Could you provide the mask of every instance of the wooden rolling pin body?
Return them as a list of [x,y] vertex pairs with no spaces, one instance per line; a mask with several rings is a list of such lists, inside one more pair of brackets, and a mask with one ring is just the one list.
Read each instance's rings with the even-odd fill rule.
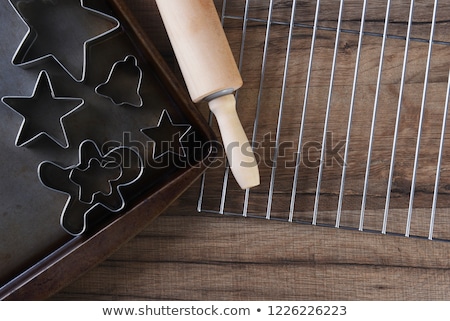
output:
[[242,79],[230,48],[215,7],[212,0],[156,0],[157,5],[187,86],[192,101],[196,103],[204,100],[208,101],[210,109],[216,117],[220,129],[225,150],[234,176],[241,188],[249,188],[258,185],[260,181],[258,167],[250,145],[237,115],[234,91],[242,86]]

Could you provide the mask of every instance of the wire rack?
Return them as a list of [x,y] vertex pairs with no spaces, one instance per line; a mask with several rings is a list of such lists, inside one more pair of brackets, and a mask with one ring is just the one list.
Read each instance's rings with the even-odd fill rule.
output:
[[449,135],[446,131],[450,84],[449,71],[450,35],[449,31],[450,3],[446,1],[368,0],[289,1],[275,0],[223,0],[219,5],[222,21],[243,77],[244,85],[237,93],[238,111],[253,145],[260,164],[261,186],[242,192],[236,185],[226,164],[210,169],[202,179],[198,211],[262,218],[435,240],[450,240],[450,166],[446,161],[450,155]]

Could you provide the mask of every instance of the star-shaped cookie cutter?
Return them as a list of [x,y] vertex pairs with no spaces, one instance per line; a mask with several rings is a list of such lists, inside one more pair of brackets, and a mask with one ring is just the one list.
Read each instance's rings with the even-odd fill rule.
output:
[[[80,98],[70,97],[56,97],[49,75],[46,71],[41,71],[38,76],[32,95],[27,97],[19,96],[6,96],[1,99],[3,103],[23,118],[20,128],[16,137],[15,144],[18,147],[22,147],[34,141],[42,136],[46,136],[63,148],[69,148],[69,143],[68,136],[65,129],[64,122],[65,118],[77,111],[84,105],[84,100]],[[62,142],[56,137],[45,130],[39,129],[28,123],[33,123],[33,118],[32,114],[38,112],[35,116],[36,122],[44,122],[43,119],[47,119],[56,113],[54,106],[61,108],[65,107],[62,114],[60,112],[59,124],[64,142]],[[49,98],[53,99],[51,103],[45,101]],[[48,109],[52,109],[51,113]],[[41,102],[42,106],[39,104]]]
[[[27,27],[28,29],[12,59],[12,65],[19,66],[25,68],[36,64],[47,58],[53,58],[75,81],[80,82],[84,81],[86,74],[86,69],[88,56],[87,51],[89,43],[99,39],[119,29],[121,25],[119,21],[114,17],[94,9],[88,7],[84,4],[84,0],[66,0],[62,1],[48,0],[44,1],[38,0],[27,0],[23,1],[9,0],[10,3],[19,17]],[[102,19],[109,20],[114,26],[105,31],[85,39],[83,43],[83,60],[81,68],[81,77],[76,77],[73,72],[70,71],[68,67],[64,65],[55,53],[50,52],[41,54],[40,56],[27,59],[27,56],[32,48],[37,43],[40,36],[37,30],[31,25],[32,23],[25,17],[18,7],[21,3],[23,5],[37,3],[40,5],[61,5],[69,7],[79,3],[80,8],[84,9],[88,13],[90,13]],[[64,47],[64,43],[59,42],[75,37],[71,34],[67,37],[51,43],[57,43],[60,47]],[[68,7],[67,11],[67,15],[70,15],[72,11]],[[47,21],[40,16],[39,21]],[[74,28],[66,28],[68,33]],[[58,28],[58,26],[50,26],[50,28]]]
[[[88,223],[88,215],[95,209],[100,206],[109,211],[115,213],[119,212],[125,208],[126,202],[121,190],[124,187],[131,185],[140,179],[144,172],[144,168],[142,159],[138,152],[131,148],[126,146],[120,146],[112,149],[105,154],[102,153],[95,142],[91,140],[85,140],[79,145],[78,163],[67,167],[63,167],[51,161],[45,161],[40,163],[38,167],[38,176],[42,185],[50,189],[67,195],[68,197],[61,214],[60,221],[61,227],[68,233],[75,236],[83,234],[86,231]],[[90,201],[81,200],[80,189],[80,184],[73,181],[73,174],[75,170],[85,170],[89,168],[92,159],[98,160],[103,167],[112,166],[120,166],[120,177],[108,181],[111,187],[111,193],[94,192]],[[130,163],[125,164],[125,160],[129,161]]]
[[[190,124],[175,124],[168,112],[165,108],[161,114],[156,126],[149,127],[140,129],[140,131],[154,142],[153,153],[153,159],[157,159],[168,153],[170,153],[184,157],[186,156],[185,148],[182,143],[183,138],[188,134],[192,127]],[[164,139],[169,136],[171,134],[170,140]],[[167,147],[165,151],[163,147]],[[165,143],[168,146],[164,146]],[[173,145],[173,144],[175,144],[175,149]]]

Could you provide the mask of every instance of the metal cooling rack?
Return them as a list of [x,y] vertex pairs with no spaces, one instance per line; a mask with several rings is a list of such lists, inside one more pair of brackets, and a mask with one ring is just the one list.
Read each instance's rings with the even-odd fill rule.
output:
[[[261,172],[263,184],[260,188],[240,192],[233,183],[228,167],[212,169],[203,177],[198,205],[198,211],[255,217],[324,226],[432,239],[450,240],[449,167],[446,160],[450,153],[448,145],[447,120],[450,84],[448,52],[450,37],[446,31],[450,10],[447,1],[344,0],[290,1],[245,1],[223,0],[221,12],[222,21],[235,53],[245,84],[248,77],[248,61],[259,60],[258,80],[254,80],[254,104],[250,106],[246,85],[237,93],[238,111],[251,109],[254,120],[244,120],[253,142],[260,142],[267,119],[260,115],[268,108],[265,102],[269,89],[267,75],[274,61],[284,61],[277,88],[279,93],[278,107],[272,117],[274,136],[270,167]],[[312,139],[307,133],[315,133],[319,163],[313,168],[305,168],[304,146]],[[294,147],[290,149],[295,165],[287,172],[281,160],[285,155],[283,135],[288,131],[295,132]],[[340,137],[342,162],[328,167],[327,151],[331,136]],[[285,114],[296,108],[300,117],[294,120],[286,118]],[[342,59],[348,40],[353,42],[352,53]],[[396,98],[395,105],[386,106],[385,92]],[[303,79],[297,90],[291,90],[294,76]],[[324,99],[314,99],[316,87],[321,87]],[[321,122],[310,122],[309,116],[320,112]],[[249,39],[263,38],[256,49]],[[299,41],[310,44],[308,50],[300,50]],[[330,61],[330,67],[320,69],[317,64]],[[325,37],[335,45],[326,47],[322,44]],[[422,71],[413,74],[409,73],[414,66]],[[337,179],[327,180],[331,172]],[[290,190],[278,187],[290,185]],[[281,43],[279,50],[272,50]],[[370,72],[367,65],[374,66]]]

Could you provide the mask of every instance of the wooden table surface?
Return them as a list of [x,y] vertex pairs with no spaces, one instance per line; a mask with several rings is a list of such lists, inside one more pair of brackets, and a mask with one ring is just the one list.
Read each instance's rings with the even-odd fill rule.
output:
[[[55,300],[450,300],[450,243],[369,233],[292,223],[214,214],[198,213],[196,209],[200,182],[195,182],[192,187],[153,223],[109,258],[50,299]],[[153,1],[134,1],[130,5],[175,73],[179,74],[167,39]],[[208,194],[221,193],[219,185]],[[199,106],[207,115],[206,107]]]

